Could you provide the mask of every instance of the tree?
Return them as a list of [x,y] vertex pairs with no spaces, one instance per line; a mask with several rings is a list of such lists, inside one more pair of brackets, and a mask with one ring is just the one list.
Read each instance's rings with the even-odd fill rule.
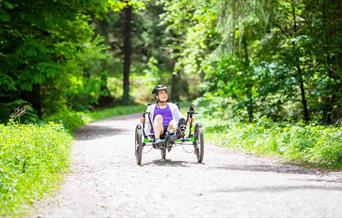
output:
[[[298,119],[302,117],[304,121],[319,118],[326,123],[335,122],[341,117],[341,62],[336,60],[341,57],[341,29],[338,25],[341,15],[341,2],[332,0],[293,0],[289,1],[281,0],[258,0],[236,1],[230,0],[208,1],[163,1],[165,9],[163,16],[163,22],[167,24],[169,29],[182,34],[177,45],[171,45],[177,55],[175,67],[183,72],[204,73],[207,81],[207,92],[221,97],[224,102],[230,102],[235,115],[239,115],[251,121],[255,115],[266,115],[275,119]],[[204,41],[206,47],[197,47]],[[205,31],[201,31],[201,25],[206,27]]]
[[131,40],[131,32],[132,26],[131,28],[132,16],[132,7],[128,5],[123,11],[124,17],[123,40],[124,38],[123,51],[124,60],[123,77],[123,91],[124,89],[123,96],[123,101],[124,105],[129,103],[129,78],[131,62],[132,49]]
[[[1,27],[0,38],[1,42],[0,69],[0,92],[12,97],[5,100],[11,101],[21,98],[31,103],[39,115],[60,110],[68,106],[86,106],[97,101],[99,90],[97,84],[99,60],[106,58],[106,48],[101,37],[94,34],[94,30],[91,24],[91,16],[99,16],[110,9],[119,9],[120,4],[113,1],[89,1],[85,2],[55,1],[15,1],[2,1],[0,5],[1,15]],[[84,77],[85,71],[95,76],[90,79]],[[83,98],[89,99],[84,102],[71,101]]]

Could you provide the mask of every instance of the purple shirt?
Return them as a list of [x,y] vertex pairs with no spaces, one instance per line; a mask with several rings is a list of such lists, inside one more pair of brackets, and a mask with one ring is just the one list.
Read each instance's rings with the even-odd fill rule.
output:
[[165,129],[165,127],[167,128],[169,124],[172,119],[172,113],[170,108],[168,104],[167,107],[162,109],[157,106],[155,107],[153,121],[154,119],[157,115],[161,115],[163,118],[163,125]]

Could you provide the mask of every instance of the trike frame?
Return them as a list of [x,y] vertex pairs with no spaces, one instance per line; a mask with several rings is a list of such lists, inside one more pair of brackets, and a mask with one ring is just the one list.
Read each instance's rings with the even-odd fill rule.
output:
[[194,152],[197,158],[197,163],[202,163],[204,155],[204,142],[202,125],[199,123],[195,124],[194,129],[192,134],[192,122],[189,122],[195,113],[193,105],[190,105],[189,109],[187,113],[186,125],[190,124],[189,125],[189,132],[188,136],[183,135],[181,136],[177,134],[177,138],[174,140],[170,140],[170,137],[167,131],[164,137],[164,143],[158,146],[155,142],[153,124],[152,120],[150,116],[150,112],[144,112],[143,116],[146,120],[146,115],[148,115],[148,121],[151,127],[152,133],[147,133],[145,130],[145,121],[142,125],[138,123],[135,130],[135,154],[138,165],[141,165],[142,159],[143,148],[148,146],[152,146],[152,148],[161,150],[161,155],[162,159],[166,159],[166,151],[170,152],[172,148],[177,145],[190,145],[194,146]]

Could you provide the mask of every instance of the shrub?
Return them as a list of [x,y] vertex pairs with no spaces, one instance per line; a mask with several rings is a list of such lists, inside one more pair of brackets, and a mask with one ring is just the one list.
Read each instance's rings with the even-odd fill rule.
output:
[[203,119],[202,122],[206,128],[209,138],[214,140],[215,143],[233,148],[241,149],[260,154],[269,154],[283,156],[286,160],[299,161],[310,164],[314,166],[337,167],[342,165],[342,131],[341,127],[335,126],[325,126],[313,124],[304,125],[299,123],[297,124],[282,122],[273,122],[265,118],[261,118],[257,121],[253,123],[230,122],[226,120],[210,119]]
[[26,124],[16,124],[12,123],[5,126],[0,124],[0,216],[8,215],[14,211],[18,213],[22,212],[34,200],[41,197],[43,193],[49,190],[56,185],[60,177],[60,173],[67,169],[72,138],[65,130],[62,125],[50,123],[42,125]]
[[35,110],[32,107],[29,102],[22,100],[19,99],[9,103],[0,103],[0,123],[6,123],[11,119],[21,123],[38,123],[39,121],[38,115],[37,115]]
[[127,106],[129,105],[125,106],[114,106],[113,108],[103,109],[99,111],[95,111],[88,113],[89,117],[94,120],[98,120],[110,117],[121,115],[137,113],[141,113],[146,110],[146,106],[144,105],[133,105]]
[[61,124],[71,133],[75,131],[77,129],[89,123],[94,120],[85,112],[80,112],[64,110],[51,116],[45,119],[48,121],[51,121],[56,122]]
[[15,215],[21,214],[36,199],[41,198],[43,194],[47,192],[57,185],[62,173],[67,170],[70,154],[70,147],[72,140],[72,132],[77,129],[94,120],[120,115],[140,112],[144,111],[146,107],[141,105],[133,106],[118,106],[111,108],[94,112],[78,112],[65,110],[46,118],[44,122],[54,121],[60,124],[56,124],[52,122],[44,124],[42,120],[39,124],[19,124],[12,121],[5,125],[0,123],[0,216]]
[[64,127],[72,133],[77,129],[93,121],[107,118],[115,116],[135,113],[142,112],[146,109],[146,106],[140,105],[132,105],[128,106],[115,106],[112,108],[102,109],[97,111],[87,112],[78,112],[69,110],[65,110],[46,118],[47,121],[51,121],[63,124]]

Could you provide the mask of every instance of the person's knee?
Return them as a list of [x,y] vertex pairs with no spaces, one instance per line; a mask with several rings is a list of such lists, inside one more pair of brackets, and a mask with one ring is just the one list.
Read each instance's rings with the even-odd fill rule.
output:
[[154,120],[153,123],[154,126],[158,125],[156,126],[161,126],[163,122],[163,117],[161,115],[157,115]]
[[154,121],[157,122],[162,122],[163,121],[163,117],[160,115],[156,115]]
[[176,125],[174,121],[173,120],[171,121],[170,122],[168,126],[168,130],[173,130],[173,132],[176,128]]

